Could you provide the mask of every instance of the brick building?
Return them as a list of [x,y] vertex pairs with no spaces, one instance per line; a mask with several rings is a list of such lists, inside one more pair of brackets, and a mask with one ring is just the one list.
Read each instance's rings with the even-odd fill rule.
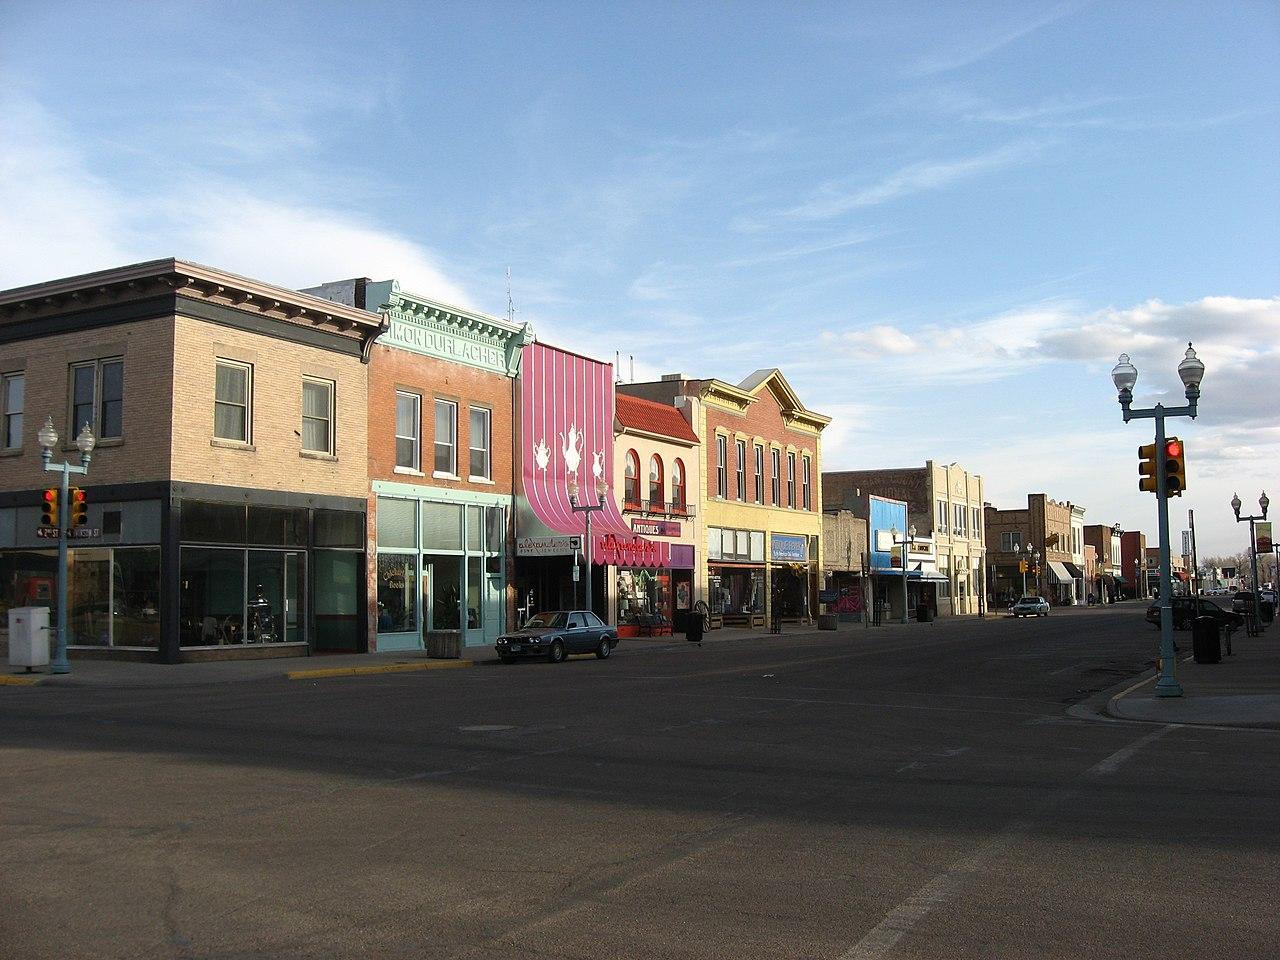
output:
[[323,284],[306,292],[386,315],[388,328],[371,350],[368,383],[368,506],[370,526],[368,593],[371,646],[379,650],[428,649],[456,657],[464,647],[492,643],[515,615],[510,517],[513,487],[514,384],[523,346],[532,339],[528,325],[513,323],[441,303],[401,289],[399,282],[358,279]]
[[1120,568],[1124,579],[1132,588],[1128,595],[1144,598],[1150,595],[1146,582],[1146,568],[1147,540],[1144,534],[1138,531],[1126,531],[1121,534],[1120,546],[1121,550]]
[[868,494],[906,501],[909,523],[916,526],[918,537],[932,540],[936,556],[936,604],[939,615],[979,613],[985,600],[986,546],[984,532],[984,478],[966,470],[957,463],[941,464],[929,459],[923,467],[829,472],[822,474],[823,499],[829,506],[838,506]]
[[817,591],[821,560],[822,504],[820,485],[820,437],[830,418],[806,408],[780,371],[774,368],[757,371],[737,385],[717,379],[691,379],[682,374],[670,374],[655,382],[618,385],[618,391],[684,409],[692,405],[690,417],[701,443],[699,455],[706,540],[706,598],[715,624],[763,626],[775,610],[782,619],[808,620],[817,614]]
[[1044,494],[1028,494],[1027,507],[1001,510],[987,504],[985,509],[987,545],[994,603],[1006,603],[1022,592],[1024,575],[1019,564],[1026,563],[1025,588],[1027,593],[1045,596],[1053,605],[1069,605],[1081,602],[1077,585],[1085,580],[1085,572],[1076,562],[1084,553],[1077,551],[1072,530],[1077,529],[1084,509],[1067,501],[1056,501]]
[[1121,543],[1122,531],[1118,523],[1112,526],[1097,524],[1084,526],[1085,543],[1093,547],[1096,553],[1094,579],[1090,588],[1102,602],[1114,602],[1126,595],[1132,595],[1132,586],[1127,591],[1121,564]]
[[98,440],[88,475],[77,481],[87,492],[91,538],[74,543],[69,560],[68,633],[72,656],[107,655],[174,662],[215,657],[292,655],[319,649],[362,651],[368,642],[364,625],[367,356],[381,321],[366,312],[200,265],[168,258],[0,292],[0,376],[23,407],[0,455],[0,605],[55,605],[56,548],[38,535],[41,490],[57,475],[43,472],[36,432],[48,416],[61,436],[54,457],[75,459],[74,436],[86,422]]

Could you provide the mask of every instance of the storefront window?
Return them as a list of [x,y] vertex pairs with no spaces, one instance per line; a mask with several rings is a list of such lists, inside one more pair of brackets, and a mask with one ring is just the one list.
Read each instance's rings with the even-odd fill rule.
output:
[[764,569],[737,569],[730,567],[712,567],[712,576],[718,578],[719,582],[712,600],[718,612],[728,615],[732,615],[764,612]]
[[417,561],[415,556],[381,553],[377,557],[377,575],[378,633],[412,632],[417,630]]
[[112,576],[113,610],[112,641],[113,646],[157,648],[159,644],[160,628],[159,607],[160,553],[159,548],[138,548],[134,549],[113,549],[112,554]]
[[483,625],[484,610],[483,595],[484,585],[483,558],[479,556],[470,556],[467,561],[467,629],[480,629]]
[[318,547],[344,547],[363,550],[365,546],[365,514],[358,512],[350,511],[316,510],[314,514],[314,545]]
[[313,575],[314,646],[317,651],[333,651],[358,652],[360,645],[359,602],[363,555],[355,552],[319,550],[312,552]]
[[505,512],[503,507],[489,507],[486,512],[487,528],[486,549],[489,554],[503,554],[506,538]]
[[82,646],[109,646],[112,614],[110,600],[110,551],[106,549],[78,549],[69,552],[68,573],[68,644]]
[[299,554],[274,551],[248,551],[248,600],[245,638],[248,643],[297,642],[300,638]]
[[416,527],[416,501],[410,500],[378,497],[376,510],[377,541],[378,547],[413,548],[417,546]]
[[442,503],[422,502],[422,542],[424,550],[454,550],[461,551],[463,547],[462,532],[462,505]]
[[181,536],[184,541],[210,543],[245,543],[247,538],[246,519],[246,507],[242,504],[227,504],[184,499],[181,503]]
[[307,515],[306,510],[248,505],[248,536],[245,542],[257,545],[302,546],[306,544],[306,527]]
[[57,551],[19,551],[0,554],[0,615],[4,616],[7,625],[7,612],[11,607],[46,606],[50,608],[50,624],[56,614]]
[[466,543],[468,552],[481,553],[484,549],[484,508],[480,506],[466,506]]
[[182,646],[230,645],[243,642],[245,589],[244,551],[191,548],[181,550],[181,600]]
[[460,628],[462,558],[458,556],[425,556],[424,569],[429,569],[431,598],[430,619],[430,630],[456,630]]

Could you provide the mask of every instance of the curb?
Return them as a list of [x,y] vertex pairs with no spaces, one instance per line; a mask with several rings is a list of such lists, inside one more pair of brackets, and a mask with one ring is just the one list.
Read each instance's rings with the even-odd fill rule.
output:
[[416,663],[406,663],[383,665],[324,668],[289,671],[285,675],[288,680],[299,680],[386,674],[432,670],[443,670],[467,668],[475,666],[475,661],[467,660],[441,660]]
[[17,686],[33,686],[42,682],[43,676],[34,676],[30,677],[10,675],[0,675],[0,686],[4,685]]

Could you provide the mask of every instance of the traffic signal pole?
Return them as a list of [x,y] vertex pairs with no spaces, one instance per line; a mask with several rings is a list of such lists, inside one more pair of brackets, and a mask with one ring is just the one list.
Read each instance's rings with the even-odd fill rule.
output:
[[1172,587],[1168,507],[1168,494],[1166,489],[1167,457],[1164,410],[1158,403],[1154,409],[1156,428],[1158,531],[1160,558],[1160,620],[1161,631],[1160,654],[1160,676],[1156,684],[1156,696],[1172,697],[1181,696],[1183,691],[1175,676],[1176,655],[1173,634]]
[[56,622],[56,646],[49,670],[54,674],[65,674],[71,672],[67,652],[68,557],[68,543],[67,530],[70,524],[69,503],[69,464],[63,463],[60,477],[57,586],[58,590],[58,604]]

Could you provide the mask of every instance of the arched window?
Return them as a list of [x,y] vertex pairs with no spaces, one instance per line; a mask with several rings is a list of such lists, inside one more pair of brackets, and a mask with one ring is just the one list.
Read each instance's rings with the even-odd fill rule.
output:
[[624,495],[625,505],[631,507],[639,507],[638,456],[634,450],[629,450],[626,456],[625,467]]
[[686,504],[685,472],[682,460],[677,459],[673,462],[672,473],[672,483],[671,504],[673,510],[683,512]]
[[653,509],[660,509],[664,501],[664,486],[663,465],[660,457],[655,453],[651,458],[649,466],[649,499]]

